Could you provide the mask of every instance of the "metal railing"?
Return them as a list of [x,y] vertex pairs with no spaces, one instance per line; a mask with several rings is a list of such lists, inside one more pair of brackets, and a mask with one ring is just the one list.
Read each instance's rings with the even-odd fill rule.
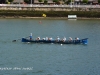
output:
[[36,7],[40,7],[38,8],[43,7],[41,8],[46,7],[50,8],[48,7],[52,8],[50,7],[56,8],[54,7],[58,8],[56,7],[63,8],[100,8],[100,5],[39,5],[27,4],[0,4],[0,7],[13,7],[11,8],[17,7],[24,8],[27,7],[25,8],[30,8],[34,7],[32,8]]

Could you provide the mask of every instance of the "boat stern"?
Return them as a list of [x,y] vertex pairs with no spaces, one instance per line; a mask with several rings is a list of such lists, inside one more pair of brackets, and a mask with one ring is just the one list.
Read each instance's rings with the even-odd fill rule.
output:
[[25,42],[29,42],[26,38],[22,38],[22,40],[20,41]]

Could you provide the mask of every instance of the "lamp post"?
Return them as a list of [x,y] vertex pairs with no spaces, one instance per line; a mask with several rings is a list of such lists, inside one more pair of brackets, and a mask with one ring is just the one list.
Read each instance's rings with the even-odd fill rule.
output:
[[19,11],[20,9],[20,0],[19,1]]
[[32,8],[32,0],[31,1],[31,5],[30,5]]
[[72,0],[71,1],[71,9],[72,7]]
[[31,4],[32,4],[32,0],[31,0]]
[[20,0],[19,1],[19,6],[20,4]]

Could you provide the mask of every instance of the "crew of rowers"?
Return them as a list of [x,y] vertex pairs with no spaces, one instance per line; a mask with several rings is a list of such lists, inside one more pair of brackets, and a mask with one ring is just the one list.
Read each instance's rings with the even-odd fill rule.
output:
[[[58,35],[56,40],[59,41],[66,41],[66,37],[65,37],[62,39],[58,38],[60,37]],[[51,36],[51,38],[45,37],[47,38],[42,38],[42,40],[49,40],[49,41],[53,40]],[[30,36],[29,35],[31,41],[32,39],[32,32]],[[37,37],[36,40],[41,40],[40,37]],[[72,41],[73,40],[70,36],[69,39],[69,41]],[[75,37],[75,40],[79,40],[78,36],[76,39]]]

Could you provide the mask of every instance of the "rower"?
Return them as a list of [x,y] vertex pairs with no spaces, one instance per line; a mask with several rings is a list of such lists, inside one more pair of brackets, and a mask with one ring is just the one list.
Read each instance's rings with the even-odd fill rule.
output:
[[70,36],[69,38],[71,42],[73,40]]
[[47,42],[48,38],[48,37],[45,38]]
[[53,40],[51,36],[50,40]]
[[50,41],[52,40],[52,37],[47,39]]
[[45,38],[42,39],[45,40]]
[[40,40],[40,37],[38,37],[37,40]]
[[78,36],[77,38],[76,36],[75,40],[79,40]]
[[60,39],[58,35],[57,37],[57,41],[60,41]]
[[79,38],[77,36],[77,40],[79,40]]
[[31,32],[29,38],[30,36],[30,40],[32,40],[32,34]]
[[66,41],[66,37],[64,37],[63,39],[64,43]]

